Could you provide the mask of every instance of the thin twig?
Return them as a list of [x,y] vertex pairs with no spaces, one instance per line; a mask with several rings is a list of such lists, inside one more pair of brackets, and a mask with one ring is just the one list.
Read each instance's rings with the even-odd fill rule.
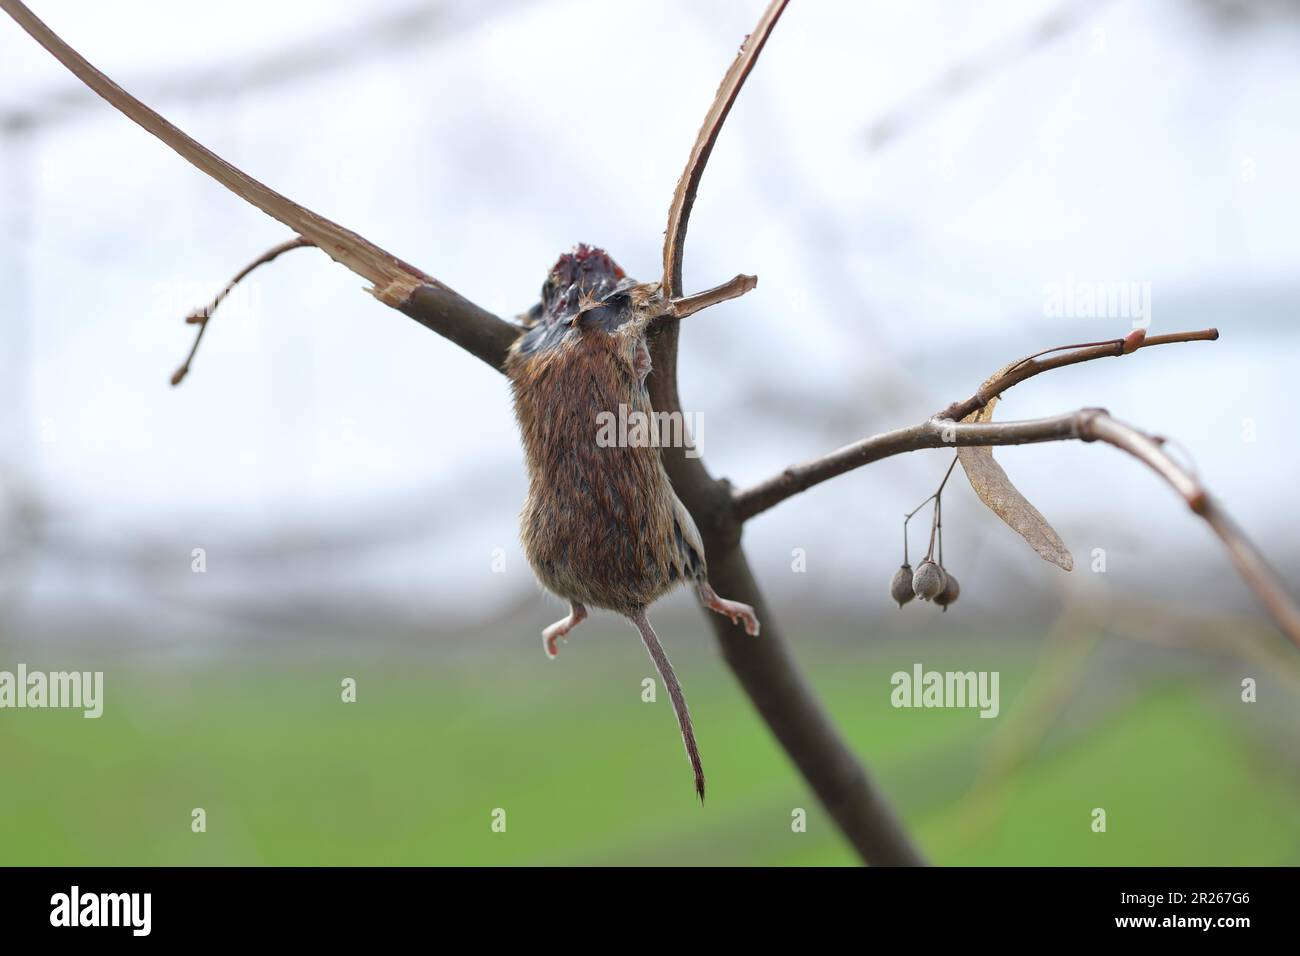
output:
[[[1104,357],[1118,357],[1153,346],[1200,341],[1216,341],[1220,335],[1216,328],[1174,333],[1143,338],[1135,347],[1126,350],[1126,339],[1117,339],[1040,361],[1034,355],[1016,362],[993,379],[987,382],[971,397],[954,403],[939,413],[937,417],[959,421],[983,407],[1010,387],[1043,372]],[[1045,355],[1058,349],[1050,349],[1036,355]]]
[[939,498],[957,463],[958,457],[954,456],[938,488],[913,509],[905,515],[903,524],[904,544],[904,564],[908,564],[908,550],[907,531],[910,521],[926,504]]
[[186,359],[171,377],[171,384],[175,386],[180,384],[188,373],[212,315],[221,303],[238,284],[249,274],[260,266],[269,263],[283,253],[294,249],[315,246],[311,241],[300,235],[272,248],[240,270],[214,298],[208,305],[190,314],[185,320],[187,324],[195,324],[199,327],[192,346]]
[[705,167],[726,118],[771,32],[789,0],[772,0],[752,33],[745,39],[736,58],[725,75],[698,135],[685,168],[677,184],[671,204],[663,251],[664,256],[663,287],[665,296],[672,301],[683,297],[682,264],[684,245],[690,214]]
[[671,316],[680,319],[688,316],[722,302],[739,297],[752,290],[757,284],[757,276],[740,274],[727,282],[708,290],[692,295],[671,300]]
[[[928,429],[928,423],[872,437],[841,448],[819,458],[786,468],[783,472],[751,487],[735,493],[736,517],[742,522],[815,485],[897,451],[876,454],[878,449],[891,447],[891,437]],[[952,404],[932,417],[931,421],[942,420],[954,425],[1014,385],[1045,371],[1095,359],[1126,354],[1123,350],[1124,339],[1117,339],[1044,360],[1019,360],[988,381],[971,397]],[[1146,338],[1134,350],[1162,344],[1218,340],[1216,328],[1200,331],[1174,333]],[[949,442],[917,447],[938,447]]]
[[1007,368],[1006,373],[1015,370],[1027,362],[1045,355],[1063,351],[1069,351],[1088,348],[1100,348],[1104,347],[1118,350],[1115,354],[1128,354],[1140,347],[1145,340],[1145,329],[1136,329],[1124,337],[1084,343],[1080,343],[1051,347],[1024,357]]

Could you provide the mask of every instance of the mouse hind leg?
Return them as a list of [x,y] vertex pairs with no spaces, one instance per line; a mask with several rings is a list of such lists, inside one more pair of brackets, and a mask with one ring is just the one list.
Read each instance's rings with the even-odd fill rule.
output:
[[697,592],[701,600],[708,609],[730,618],[733,624],[743,623],[746,633],[753,637],[760,633],[760,624],[752,607],[743,603],[720,598],[705,579],[697,583]]
[[558,655],[557,640],[567,638],[568,633],[588,616],[588,612],[582,603],[571,601],[569,615],[543,629],[542,636],[544,650],[549,659],[555,659]]

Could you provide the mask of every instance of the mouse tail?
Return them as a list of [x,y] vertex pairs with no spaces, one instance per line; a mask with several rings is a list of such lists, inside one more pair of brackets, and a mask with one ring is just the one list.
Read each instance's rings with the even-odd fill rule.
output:
[[702,804],[704,800],[705,780],[691,719],[682,688],[666,653],[649,622],[644,608],[629,616],[639,631],[644,644],[670,696],[680,728],[686,751],[694,773],[696,791]]

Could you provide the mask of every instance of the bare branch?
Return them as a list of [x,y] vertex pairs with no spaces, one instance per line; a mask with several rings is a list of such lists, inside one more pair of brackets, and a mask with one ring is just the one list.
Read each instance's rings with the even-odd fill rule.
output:
[[467,301],[443,284],[353,232],[297,204],[231,165],[122,89],[58,37],[19,0],[0,0],[0,7],[87,86],[196,167],[323,250],[330,257],[372,283],[372,293],[385,304],[398,309],[461,345],[498,369],[516,332],[514,327]]
[[735,515],[738,520],[745,521],[787,499],[818,484],[865,465],[892,456],[923,449],[962,446],[989,446],[1025,444],[1078,438],[1076,413],[1027,421],[976,423],[960,423],[934,417],[918,424],[882,433],[842,447],[818,458],[787,468],[777,475],[734,494]]
[[936,417],[910,427],[884,433],[843,448],[814,461],[790,468],[773,479],[736,494],[733,500],[737,519],[742,521],[815,484],[871,462],[919,449],[955,446],[1003,446],[1063,440],[1103,441],[1134,456],[1157,472],[1187,502],[1192,511],[1206,520],[1223,542],[1238,571],[1264,605],[1282,632],[1300,648],[1300,613],[1277,576],[1247,537],[1210,497],[1197,477],[1163,451],[1162,441],[1111,417],[1103,409],[1085,409],[1068,414],[1028,421],[961,423]]
[[672,300],[670,315],[676,318],[683,318],[722,302],[739,297],[755,288],[757,284],[757,276],[740,274],[729,281],[713,288],[693,295]]
[[682,262],[685,238],[690,214],[706,164],[727,116],[772,30],[789,0],[772,0],[753,31],[745,40],[735,60],[725,75],[698,135],[685,168],[677,184],[671,204],[664,246],[664,269],[662,283],[665,295],[671,300],[683,297]]
[[1199,341],[1216,341],[1219,336],[1217,329],[1211,328],[1206,330],[1173,333],[1142,338],[1135,346],[1127,347],[1132,339],[1118,339],[1083,347],[1068,347],[1076,350],[1038,361],[1038,356],[1058,351],[1058,348],[1050,349],[1014,363],[982,385],[976,393],[967,399],[954,403],[938,413],[936,417],[959,421],[983,407],[1014,385],[1043,372],[1104,357],[1118,357],[1144,348],[1161,345]]
[[1239,573],[1268,611],[1279,628],[1296,646],[1300,648],[1300,613],[1280,579],[1260,552],[1229,516],[1206,491],[1196,476],[1165,453],[1162,441],[1107,416],[1095,416],[1083,423],[1080,438],[1104,441],[1133,455],[1153,469],[1183,497],[1193,512],[1204,518],[1222,541]]
[[175,386],[180,384],[188,373],[211,316],[227,296],[244,278],[261,265],[269,263],[283,253],[298,248],[315,245],[300,235],[272,248],[240,270],[214,298],[209,304],[186,317],[186,324],[198,324],[198,331],[191,349],[186,359],[171,377],[171,384]]
[[[781,628],[753,577],[740,543],[740,525],[733,517],[730,485],[712,477],[699,457],[687,457],[683,448],[663,447],[660,454],[674,489],[695,520],[705,546],[711,583],[734,599],[752,605],[763,622],[763,639],[756,642],[718,615],[706,614],[727,663],[775,737],[863,860],[876,865],[919,865],[925,862],[892,807],[837,728],[796,664]],[[665,263],[662,293],[667,301],[681,300],[681,255],[687,219],[706,160],[729,108],[785,3],[773,2],[726,75],[674,196],[665,243]],[[656,326],[650,340],[653,369],[647,382],[653,408],[659,413],[681,412],[676,373],[680,323],[670,319]]]
[[[1066,346],[1077,350],[1039,361],[1037,357],[1058,350],[1050,349],[1012,363],[991,378],[970,398],[951,404],[924,423],[864,439],[818,458],[787,468],[779,474],[735,494],[736,518],[742,522],[815,485],[866,464],[898,453],[948,444],[977,445],[1015,444],[1077,436],[1050,434],[1046,437],[1011,440],[970,441],[956,440],[931,443],[929,436],[934,422],[943,420],[952,434],[979,434],[955,429],[966,427],[955,424],[986,405],[1007,389],[1044,371],[1095,359],[1122,355],[1138,349],[1158,345],[1185,342],[1218,340],[1217,329],[1175,333],[1146,338],[1131,347],[1132,339],[1117,339],[1086,346]],[[1034,434],[1021,429],[1012,429],[1011,435]],[[907,445],[913,438],[923,443]],[[1028,423],[991,423],[1023,425]],[[1046,422],[1061,419],[1042,419]]]

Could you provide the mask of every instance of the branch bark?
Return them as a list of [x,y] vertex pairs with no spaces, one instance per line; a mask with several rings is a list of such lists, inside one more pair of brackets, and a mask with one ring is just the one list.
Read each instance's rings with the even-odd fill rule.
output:
[[677,299],[683,295],[682,269],[685,239],[690,215],[702,175],[722,127],[745,81],[752,70],[761,51],[789,0],[771,0],[754,30],[744,41],[736,58],[724,77],[697,137],[684,170],[677,184],[671,204],[663,252],[663,287],[666,298]]
[[923,422],[876,435],[842,447],[813,460],[789,467],[777,475],[734,494],[733,505],[737,520],[746,521],[791,497],[832,478],[881,459],[918,450],[947,447],[1012,445],[1064,440],[1078,438],[1076,413],[1034,420],[980,423],[958,423],[935,416]]
[[[931,417],[927,422],[864,439],[803,463],[788,467],[777,475],[736,493],[735,503],[737,519],[744,521],[815,485],[881,458],[902,452],[951,444],[990,445],[1024,442],[974,441],[941,442],[929,445],[933,421],[946,421],[952,427],[1016,384],[1049,370],[1101,358],[1131,354],[1124,350],[1124,338],[1080,348],[1047,358],[1032,357],[1013,362],[989,379],[969,398],[951,404]],[[1129,351],[1158,345],[1218,340],[1217,329],[1173,333],[1144,339]],[[1053,437],[1025,439],[1031,441],[1056,440],[1062,436]],[[923,443],[909,446],[907,442],[914,438]],[[962,435],[975,434],[963,429]],[[1040,421],[1061,421],[1057,418]]]
[[[1201,484],[1196,475],[1169,456],[1163,447],[1164,441],[1110,417],[1103,409],[1086,409],[1063,415],[1027,421],[967,423],[935,416],[919,424],[873,436],[808,462],[791,467],[764,482],[733,495],[733,517],[741,522],[808,488],[869,463],[899,454],[929,448],[960,446],[1000,446],[1064,440],[1102,441],[1128,453],[1158,473],[1217,534],[1244,581],[1253,591],[1284,635],[1300,649],[1300,611],[1263,555]],[[1190,341],[1195,339],[1166,337],[1167,341]]]
[[188,374],[213,314],[220,304],[241,281],[262,265],[270,263],[284,253],[299,248],[311,247],[313,243],[301,236],[297,236],[266,251],[239,271],[222,289],[207,306],[192,313],[186,319],[186,323],[198,324],[198,330],[190,351],[182,364],[171,377],[171,385],[178,386]]
[[1084,347],[1076,347],[1071,351],[1045,358],[1032,356],[1014,363],[982,385],[975,394],[964,400],[954,403],[938,413],[936,417],[960,421],[986,405],[1008,388],[1043,372],[1105,357],[1119,357],[1135,351],[1153,346],[1201,341],[1217,341],[1219,334],[1216,328],[1204,330],[1172,333],[1158,336],[1144,337],[1132,348],[1125,348],[1126,339],[1117,339],[1106,343]]
[[[767,725],[863,860],[876,865],[923,865],[925,861],[886,799],[839,733],[793,659],[780,627],[757,584],[740,545],[741,523],[733,506],[730,483],[712,478],[699,457],[687,457],[683,448],[664,446],[660,452],[675,491],[695,519],[704,543],[711,584],[731,599],[752,605],[763,623],[762,637],[756,640],[725,619],[705,612],[728,664]],[[787,2],[771,1],[722,81],[695,142],[673,198],[665,235],[663,293],[678,308],[654,326],[651,340],[652,370],[648,383],[652,407],[658,412],[681,412],[676,370],[681,315],[735,296],[753,288],[753,277],[740,276],[717,289],[683,299],[682,259],[689,216],[704,169],[728,113]]]

